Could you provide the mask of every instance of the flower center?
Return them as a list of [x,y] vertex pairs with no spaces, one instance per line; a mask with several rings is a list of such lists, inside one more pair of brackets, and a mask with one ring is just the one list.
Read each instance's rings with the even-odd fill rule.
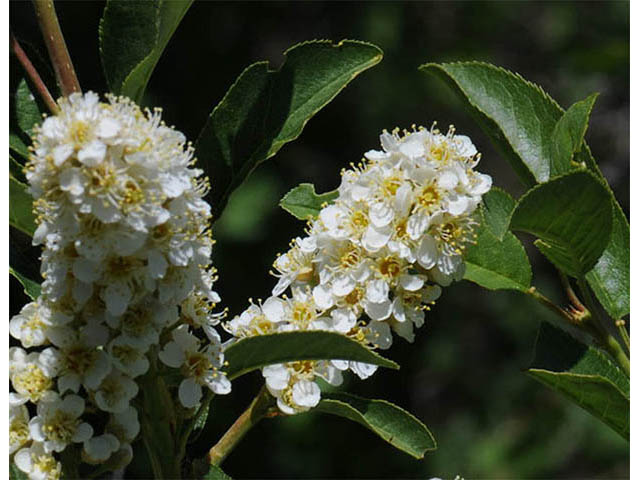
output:
[[136,361],[139,355],[139,351],[132,347],[128,345],[117,345],[112,348],[111,352],[113,356],[118,359],[121,363],[125,364],[130,364]]
[[75,346],[66,350],[65,361],[65,365],[67,369],[79,375],[82,375],[93,365],[97,355],[96,351],[83,346]]
[[397,176],[392,176],[394,177],[387,178],[383,181],[382,186],[382,190],[383,196],[388,197],[394,197],[397,191],[402,184],[402,180]]
[[355,267],[360,262],[361,258],[361,254],[359,250],[356,246],[351,244],[342,254],[339,261],[341,267],[345,270]]
[[44,454],[40,455],[32,454],[32,462],[35,468],[33,469],[37,472],[41,472],[46,474],[46,476],[41,478],[43,478],[46,480],[58,480],[61,475],[61,467],[53,456]]
[[53,416],[43,425],[43,429],[47,438],[51,440],[66,444],[70,442],[75,433],[77,427],[80,422],[81,421],[70,414],[62,410],[57,410]]
[[89,137],[89,125],[84,122],[80,121],[74,121],[70,127],[70,135],[72,140],[78,145],[82,145],[88,141]]
[[295,324],[304,328],[308,327],[311,322],[315,319],[316,315],[315,309],[311,307],[308,303],[302,302],[295,302],[294,307],[292,311],[292,319]]
[[430,213],[439,203],[441,198],[440,194],[433,184],[431,184],[423,188],[422,192],[420,194],[417,199],[417,203],[424,209]]
[[22,371],[13,377],[12,381],[14,388],[20,393],[27,394],[31,401],[37,402],[47,390],[51,388],[53,381],[45,375],[41,368],[33,364],[28,364]]
[[121,327],[123,332],[131,336],[138,337],[145,335],[150,329],[152,320],[150,313],[136,309],[128,310],[123,317]]
[[369,223],[369,220],[366,214],[361,210],[357,210],[353,212],[350,220],[351,224],[356,231],[361,230],[367,227]]
[[356,305],[363,297],[364,293],[363,289],[359,287],[355,287],[345,298],[345,300],[348,304],[352,305]]
[[300,376],[309,376],[309,375],[313,376],[314,369],[315,365],[315,361],[300,361],[296,362],[293,362],[288,365]]
[[10,445],[18,447],[24,444],[29,438],[29,430],[27,420],[26,422],[24,418],[20,417],[16,418],[11,422],[9,431],[10,437]]
[[209,371],[214,367],[209,360],[208,356],[203,353],[199,352],[195,352],[189,354],[186,361],[186,367],[190,377],[201,378]]
[[402,269],[401,263],[393,256],[388,256],[379,261],[379,270],[382,275],[387,279],[391,279],[395,278],[401,273]]

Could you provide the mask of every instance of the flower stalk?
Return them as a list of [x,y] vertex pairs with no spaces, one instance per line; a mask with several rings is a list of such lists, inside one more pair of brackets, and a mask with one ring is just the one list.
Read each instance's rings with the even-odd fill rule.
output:
[[10,33],[10,41],[11,49],[24,69],[29,78],[32,82],[36,90],[44,102],[51,113],[55,115],[59,112],[59,108],[51,94],[37,71],[13,34],[14,33]]
[[53,65],[57,80],[63,95],[68,96],[75,92],[81,92],[81,88],[68,51],[60,26],[53,2],[53,0],[33,0],[34,5],[39,25]]
[[239,416],[233,424],[214,446],[209,450],[208,457],[210,464],[217,466],[221,464],[242,439],[249,431],[253,427],[269,414],[275,403],[274,399],[269,393],[265,385],[263,386],[248,408]]

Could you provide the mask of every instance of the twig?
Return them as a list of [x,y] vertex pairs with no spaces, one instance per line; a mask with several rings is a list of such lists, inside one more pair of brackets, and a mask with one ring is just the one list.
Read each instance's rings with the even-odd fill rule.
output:
[[616,339],[609,333],[599,317],[594,300],[584,278],[578,280],[578,286],[587,306],[591,313],[591,319],[590,324],[593,328],[596,338],[602,347],[616,360],[619,365],[625,372],[628,378],[630,375],[630,364],[629,359]]
[[561,317],[565,320],[574,325],[578,323],[582,320],[582,315],[577,315],[570,312],[560,307],[554,303],[544,295],[537,291],[536,287],[530,287],[525,293],[527,294],[551,311]]
[[234,423],[221,438],[216,445],[211,448],[208,455],[209,462],[213,465],[220,465],[222,462],[251,428],[267,415],[274,402],[273,398],[269,393],[264,384],[263,387],[246,410],[238,417]]
[[13,34],[14,33],[10,32],[10,45],[12,50],[21,64],[42,99],[52,114],[56,114],[59,110],[58,106],[52,96],[39,74]]
[[625,320],[621,319],[619,319],[615,321],[615,322],[621,337],[622,338],[628,353],[630,353],[630,338],[625,326],[626,324]]
[[72,93],[81,91],[79,83],[61,31],[57,15],[53,4],[53,0],[33,0],[34,5],[39,25],[53,65],[57,80],[63,95],[68,96]]

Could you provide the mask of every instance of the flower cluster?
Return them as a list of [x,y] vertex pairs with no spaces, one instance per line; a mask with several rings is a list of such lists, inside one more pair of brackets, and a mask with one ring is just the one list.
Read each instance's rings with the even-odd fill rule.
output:
[[[464,271],[463,257],[466,246],[474,241],[474,214],[483,194],[491,188],[491,177],[473,171],[481,156],[468,137],[456,135],[452,126],[445,135],[434,128],[403,132],[384,133],[380,136],[383,151],[368,151],[361,164],[344,171],[336,200],[322,208],[317,218],[310,223],[305,238],[296,238],[287,252],[276,259],[274,266],[278,280],[271,297],[259,304],[254,304],[224,326],[237,338],[294,330],[322,330],[340,332],[371,348],[388,349],[392,343],[392,330],[409,341],[414,340],[414,329],[423,326],[426,310],[439,297],[442,287],[462,278]],[[318,404],[321,391],[315,381],[318,376],[334,385],[342,383],[342,371],[350,370],[365,379],[376,370],[375,366],[349,361],[304,361],[270,366],[262,369],[268,389],[276,397],[280,409],[287,414],[304,411]],[[283,295],[288,288],[291,296]]]
[[35,130],[32,154],[25,170],[33,200],[37,226],[32,242],[43,246],[41,271],[43,279],[41,296],[10,320],[10,334],[22,344],[10,349],[10,442],[16,465],[32,478],[58,478],[62,467],[55,455],[74,443],[81,444],[83,462],[94,464],[107,462],[115,469],[127,464],[132,456],[131,444],[140,428],[134,400],[139,391],[138,379],[159,359],[167,366],[180,369],[183,377],[178,396],[186,409],[199,404],[202,385],[220,394],[230,392],[230,383],[219,369],[223,363],[219,337],[214,328],[222,315],[210,313],[220,299],[212,288],[216,271],[210,267],[211,248],[210,207],[203,199],[209,183],[194,166],[193,150],[182,134],[161,122],[160,111],[144,111],[127,99],[110,96],[105,104],[94,93],[76,94],[59,101],[59,114],[49,117]]

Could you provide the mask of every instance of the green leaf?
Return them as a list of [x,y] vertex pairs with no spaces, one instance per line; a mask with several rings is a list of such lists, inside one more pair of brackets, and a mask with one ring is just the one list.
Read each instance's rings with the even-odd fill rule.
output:
[[10,152],[9,157],[9,172],[10,176],[22,183],[26,181],[23,170],[24,167]]
[[530,264],[524,248],[518,239],[512,233],[507,232],[502,240],[498,239],[485,227],[479,227],[477,243],[469,248],[466,258],[466,268],[464,279],[471,281],[485,288],[492,290],[508,289],[525,291],[530,288],[532,273]]
[[577,171],[557,178],[533,188],[520,199],[512,215],[510,226],[512,230],[526,231],[540,238],[534,243],[545,256],[561,270],[569,275],[578,278],[584,276],[595,265],[609,241],[612,227],[612,213],[610,197],[606,189],[594,175],[587,171]]
[[[537,181],[546,181],[552,173],[553,141],[553,131],[565,111],[538,86],[528,82],[518,75],[492,65],[478,62],[467,63],[425,64],[419,69],[433,74],[452,87],[489,137],[503,154],[526,185],[531,186]],[[589,284],[604,307],[613,318],[620,318],[629,313],[630,274],[629,249],[624,247],[629,245],[629,224],[610,188],[606,185],[614,204],[614,228],[608,244],[600,260],[587,276]],[[584,164],[600,178],[605,180],[585,142],[582,147],[574,156],[576,164]]]
[[35,231],[35,221],[32,209],[32,197],[27,191],[27,187],[10,176],[9,179],[9,224],[16,228],[31,236]]
[[562,394],[601,420],[625,438],[629,439],[630,384],[628,379],[609,357],[595,348],[584,345],[563,331],[543,322],[541,325],[536,344],[535,357],[527,373],[539,381]]
[[540,87],[525,80],[518,75],[493,65],[479,62],[462,62],[441,64],[429,63],[420,67],[421,70],[433,74],[449,85],[464,102],[485,132],[503,154],[526,185],[531,186],[537,181],[543,182],[549,179],[551,168],[551,140],[554,127],[562,114],[562,109]]
[[329,41],[315,41],[302,43],[291,48],[285,52],[285,61],[278,71],[270,69],[268,62],[259,62],[252,65],[243,72],[210,115],[196,143],[196,155],[200,161],[200,166],[212,180],[214,187],[208,201],[213,205],[213,219],[218,218],[230,195],[260,163],[275,155],[281,147],[299,136],[308,120],[330,101],[354,78],[363,71],[378,63],[382,57],[382,51],[374,45],[356,41],[344,40],[336,44]]
[[288,192],[281,200],[279,204],[283,209],[291,214],[298,219],[303,220],[316,219],[321,209],[323,204],[332,202],[339,195],[337,190],[321,194],[315,193],[315,185],[308,183],[303,183]]
[[196,441],[199,437],[206,424],[209,415],[210,401],[204,407],[204,408],[201,412],[197,412],[198,417],[197,417],[192,430],[189,435],[188,443],[192,443]]
[[232,477],[228,476],[219,466],[215,465],[211,465],[208,472],[202,480],[233,480]]
[[37,104],[35,94],[31,89],[29,85],[25,79],[22,79],[18,85],[15,100],[15,112],[18,125],[21,130],[30,135],[34,127],[42,122],[42,113]]
[[18,82],[15,92],[13,92],[11,100],[9,144],[11,150],[26,159],[29,155],[28,147],[31,143],[30,137],[34,127],[42,122],[42,114],[45,110],[40,106],[36,100],[36,94],[31,88],[26,79],[22,78]]
[[295,361],[333,359],[338,360],[351,360],[396,369],[400,367],[394,362],[382,357],[356,341],[338,333],[319,331],[307,331],[305,332],[289,332],[249,337],[241,339],[227,347],[224,353],[228,366],[226,371],[228,378],[233,379],[251,371],[268,365]]
[[418,459],[422,459],[426,452],[435,450],[437,446],[433,436],[426,426],[410,413],[391,403],[383,400],[372,400],[343,393],[324,394],[319,404],[314,410],[347,418],[361,424],[398,449]]
[[512,233],[507,231],[511,215],[516,203],[507,192],[494,187],[484,195],[479,217],[480,224],[477,229],[476,243],[467,248],[465,279],[492,290],[507,289],[526,291],[530,286],[532,274],[531,267],[526,253],[521,243]]
[[571,162],[575,153],[581,149],[584,142],[584,138],[588,125],[589,117],[598,94],[591,95],[585,99],[574,104],[565,112],[555,125],[552,136],[553,149],[551,159],[551,177],[556,176],[570,171],[572,167]]
[[32,280],[21,274],[11,267],[9,267],[9,273],[15,277],[20,283],[24,287],[24,291],[26,295],[30,297],[32,300],[36,300],[40,296],[41,290],[41,286],[36,282]]
[[107,82],[112,92],[129,97],[137,103],[141,102],[148,81],[165,47],[190,6],[193,0],[160,0],[156,1],[108,0],[99,27],[100,52]]
[[12,480],[28,480],[28,476],[23,472],[19,469],[17,467],[14,462],[10,462],[9,467],[9,479]]
[[482,200],[482,212],[486,226],[493,235],[501,240],[508,230],[511,215],[517,202],[505,191],[494,186],[490,191],[483,195]]
[[593,269],[586,275],[586,279],[600,302],[613,319],[619,319],[630,313],[630,243],[629,226],[626,218],[619,208],[614,207],[611,238],[605,250]]

